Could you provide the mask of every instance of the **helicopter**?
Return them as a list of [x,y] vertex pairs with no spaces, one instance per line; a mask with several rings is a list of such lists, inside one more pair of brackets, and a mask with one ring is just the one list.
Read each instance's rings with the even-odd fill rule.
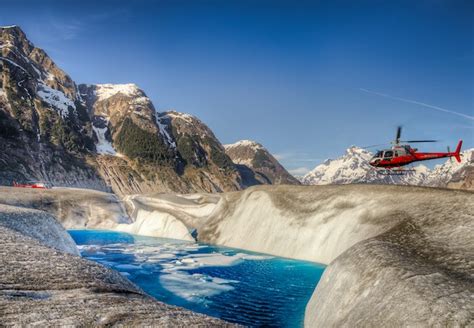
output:
[[[395,140],[391,142],[392,146],[391,148],[377,151],[375,155],[370,159],[369,164],[375,168],[384,170],[382,173],[390,174],[390,172],[399,173],[405,171],[402,167],[415,162],[450,157],[448,158],[454,157],[459,162],[461,162],[461,155],[460,153],[462,145],[462,139],[458,143],[455,152],[451,152],[448,146],[448,152],[440,152],[432,153],[418,152],[418,148],[413,148],[408,144],[415,143],[426,143],[437,142],[437,140],[408,140],[404,141],[400,140],[402,130],[402,126],[398,126]],[[382,145],[374,145],[365,148],[377,147]]]

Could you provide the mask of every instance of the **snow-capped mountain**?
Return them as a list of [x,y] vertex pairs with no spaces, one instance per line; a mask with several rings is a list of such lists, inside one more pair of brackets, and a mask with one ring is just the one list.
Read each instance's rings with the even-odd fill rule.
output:
[[242,177],[244,186],[249,186],[257,184],[299,184],[300,182],[288,172],[271,154],[268,150],[259,143],[248,140],[242,140],[232,144],[224,145],[226,153],[236,165]]
[[468,173],[473,170],[474,164],[474,149],[467,150],[462,152],[462,160],[460,164],[453,160],[447,160],[444,164],[436,166],[431,170],[422,164],[417,165],[411,168],[413,170],[401,175],[382,175],[369,165],[369,161],[373,154],[364,149],[356,147],[352,147],[347,149],[344,155],[336,159],[329,159],[317,166],[302,178],[302,183],[310,185],[339,184],[364,183],[378,183],[429,186],[436,187],[446,187],[455,182],[462,185],[465,179],[471,179]]
[[422,185],[438,187],[450,187],[460,189],[474,189],[474,149],[469,149],[461,152],[461,163],[458,163],[455,159],[447,160],[443,165],[437,165],[431,170],[428,178]]

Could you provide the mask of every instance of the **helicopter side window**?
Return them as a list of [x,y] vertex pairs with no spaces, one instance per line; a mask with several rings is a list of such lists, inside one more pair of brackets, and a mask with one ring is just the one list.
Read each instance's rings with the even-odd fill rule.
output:
[[382,158],[383,152],[382,151],[378,151],[373,157],[374,158]]
[[393,151],[385,151],[384,156],[384,158],[392,158],[393,156]]

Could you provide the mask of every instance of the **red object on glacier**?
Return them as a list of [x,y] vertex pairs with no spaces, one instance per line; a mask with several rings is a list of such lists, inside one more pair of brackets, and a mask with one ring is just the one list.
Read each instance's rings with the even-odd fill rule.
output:
[[[436,152],[432,153],[420,152],[416,148],[412,148],[408,143],[417,143],[436,142],[436,140],[414,140],[402,141],[400,140],[401,132],[401,127],[398,127],[397,132],[396,139],[392,142],[393,146],[389,149],[378,151],[370,161],[369,164],[374,167],[391,170],[395,168],[399,168],[414,162],[449,157],[455,157],[456,161],[461,163],[461,155],[460,153],[462,144],[462,140],[459,141],[457,146],[455,152]],[[403,172],[403,170],[393,170],[399,172]]]
[[46,183],[40,182],[31,182],[23,184],[18,183],[15,181],[13,181],[13,186],[15,187],[24,188],[43,189],[48,189],[52,188]]

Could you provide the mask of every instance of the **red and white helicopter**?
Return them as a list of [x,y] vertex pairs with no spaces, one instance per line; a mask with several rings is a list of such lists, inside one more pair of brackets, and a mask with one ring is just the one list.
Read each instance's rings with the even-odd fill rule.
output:
[[[390,174],[391,172],[398,174],[406,172],[402,167],[415,162],[450,157],[448,158],[454,157],[459,162],[461,162],[461,155],[460,153],[462,144],[462,140],[459,141],[455,151],[451,153],[448,147],[448,152],[437,152],[433,153],[419,152],[417,148],[412,148],[408,143],[417,143],[436,142],[436,140],[412,140],[402,141],[400,140],[402,127],[400,125],[397,129],[396,139],[392,143],[393,146],[389,149],[377,151],[368,164],[378,169],[383,169],[378,172]],[[366,148],[375,147],[380,145],[365,147]]]

